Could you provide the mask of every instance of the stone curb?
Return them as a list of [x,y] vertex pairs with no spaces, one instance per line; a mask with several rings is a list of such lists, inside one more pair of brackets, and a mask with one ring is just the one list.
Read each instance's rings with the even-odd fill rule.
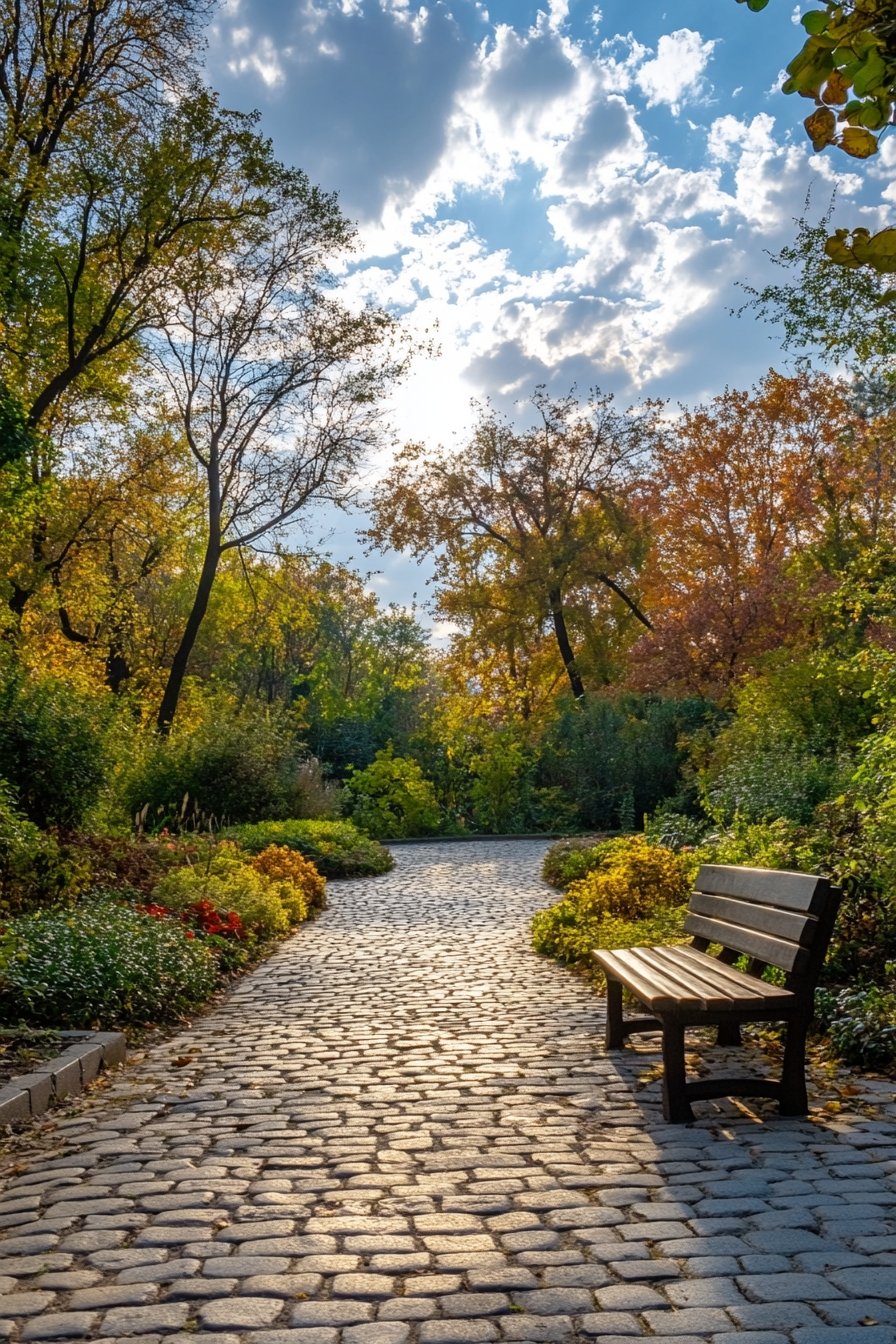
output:
[[60,1036],[73,1042],[59,1055],[25,1075],[19,1076],[0,1089],[0,1127],[17,1120],[36,1118],[45,1113],[54,1100],[80,1093],[97,1075],[100,1068],[122,1064],[126,1057],[126,1039],[121,1032],[90,1032],[62,1031]]

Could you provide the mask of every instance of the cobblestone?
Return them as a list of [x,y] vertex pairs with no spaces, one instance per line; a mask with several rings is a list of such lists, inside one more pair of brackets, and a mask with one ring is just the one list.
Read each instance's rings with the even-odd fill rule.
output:
[[[17,1157],[0,1186],[0,1339],[18,1342],[95,1339],[107,1344],[185,1344],[199,1333],[221,1344],[625,1344],[634,1338],[690,1344],[896,1344],[896,1104],[886,1087],[861,1078],[855,1102],[828,1113],[823,1089],[808,1120],[781,1119],[770,1103],[701,1102],[693,1127],[669,1126],[662,1121],[655,1037],[609,1059],[600,1048],[604,1004],[588,985],[528,949],[528,919],[550,896],[537,877],[543,844],[525,841],[401,847],[393,874],[332,885],[330,910],[282,946],[212,1011],[148,1054]],[[739,1073],[741,1051],[719,1054]]]

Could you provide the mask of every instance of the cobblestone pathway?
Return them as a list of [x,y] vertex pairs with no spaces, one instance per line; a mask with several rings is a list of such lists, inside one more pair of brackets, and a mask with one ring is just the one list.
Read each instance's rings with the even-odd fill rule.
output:
[[90,1099],[9,1174],[0,1196],[0,1336],[23,1340],[118,1339],[184,1344],[202,1334],[221,1344],[475,1344],[479,1341],[626,1341],[640,1337],[696,1344],[890,1344],[896,1342],[896,1108],[889,1102],[877,1110],[797,1121],[747,1112],[728,1102],[704,1104],[694,1127],[664,1125],[656,1082],[642,1082],[657,1054],[631,1051],[619,1065],[600,1049],[601,1001],[576,977],[527,950],[527,917],[547,896],[537,877],[541,843],[482,843],[401,848],[392,875],[333,886],[331,911],[290,941],[215,1010]]

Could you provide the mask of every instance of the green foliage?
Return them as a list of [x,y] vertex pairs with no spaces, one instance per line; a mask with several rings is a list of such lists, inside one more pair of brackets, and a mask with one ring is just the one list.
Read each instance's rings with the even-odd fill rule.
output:
[[493,731],[484,750],[473,755],[469,764],[471,778],[470,795],[473,829],[493,834],[512,833],[527,829],[531,791],[531,760],[520,741],[511,730]]
[[536,951],[569,965],[574,965],[593,972],[597,979],[599,972],[591,957],[593,949],[661,945],[687,941],[682,931],[686,906],[664,908],[647,917],[635,920],[613,915],[598,917],[585,914],[574,900],[567,897],[548,909],[539,912],[533,917],[532,928],[533,947]]
[[745,749],[738,743],[726,760],[716,757],[713,768],[703,775],[703,803],[710,815],[720,824],[725,825],[739,817],[752,822],[768,822],[780,817],[799,822],[808,822],[815,807],[831,790],[838,780],[835,765],[821,760],[809,750],[796,745],[787,736],[770,733],[761,748]]
[[290,915],[279,893],[278,886],[250,865],[235,845],[225,842],[211,851],[207,860],[199,865],[175,869],[162,878],[152,893],[153,900],[164,907],[177,911],[183,911],[201,901],[207,901],[220,913],[236,912],[247,930],[263,940],[287,933],[290,925]]
[[274,844],[296,850],[313,862],[319,873],[328,878],[353,877],[383,873],[394,867],[394,859],[386,848],[364,834],[350,821],[289,820],[280,822],[266,822],[229,828],[225,834],[247,852],[255,854]]
[[550,846],[545,855],[542,867],[542,876],[547,883],[559,890],[565,890],[571,882],[583,877],[592,870],[601,866],[607,853],[615,841],[596,836],[577,836],[562,839]]
[[0,779],[0,911],[8,912],[56,898],[64,888],[70,876],[58,843],[25,818],[15,805],[13,790],[5,780]]
[[147,830],[176,829],[195,817],[212,818],[219,824],[235,824],[301,814],[306,795],[319,796],[318,777],[309,778],[309,764],[297,739],[295,722],[287,710],[249,701],[237,711],[224,696],[210,699],[197,723],[175,728],[169,737],[147,739],[131,768],[125,771],[119,788],[122,805],[130,819],[140,815]]
[[18,805],[29,819],[41,827],[57,826],[67,830],[82,825],[97,801],[106,777],[109,710],[100,698],[86,695],[65,679],[42,673],[30,674],[7,666],[0,670],[0,774],[13,786]]
[[682,928],[688,893],[697,866],[694,859],[648,843],[641,835],[600,842],[589,849],[563,848],[552,857],[551,870],[558,873],[577,861],[587,861],[593,865],[588,872],[570,883],[562,900],[535,915],[532,927],[534,950],[570,964],[592,969],[591,951],[597,947],[617,947],[683,941]]
[[830,210],[817,224],[810,223],[804,215],[796,221],[796,237],[770,259],[791,278],[772,282],[758,290],[745,283],[742,287],[749,298],[748,304],[761,318],[778,323],[783,330],[785,350],[822,350],[833,362],[849,360],[866,369],[890,362],[896,351],[896,327],[893,320],[893,282],[867,267],[837,265],[827,250],[831,216]]
[[743,685],[736,693],[734,720],[714,738],[698,775],[703,806],[718,825],[729,826],[737,816],[749,822],[765,822],[780,818],[808,824],[817,805],[836,792],[851,769],[850,753],[869,725],[874,700],[868,697],[869,674],[860,661],[815,655],[801,662],[790,657],[771,664],[764,674]]
[[27,427],[24,413],[19,402],[0,380],[0,470],[22,460],[34,446],[34,437]]
[[607,842],[603,847],[600,864],[568,886],[566,896],[588,917],[620,916],[628,920],[652,916],[658,909],[686,902],[696,868],[694,859],[661,846],[650,845],[644,836],[630,836]]
[[391,746],[376,753],[372,764],[363,770],[352,772],[345,783],[344,804],[355,825],[378,838],[396,838],[434,834],[440,828],[440,815],[434,788],[424,776],[420,766],[410,758],[395,756]]
[[581,825],[598,830],[631,830],[664,799],[677,798],[680,804],[689,802],[689,785],[682,772],[687,760],[687,740],[703,726],[718,719],[718,712],[702,699],[666,700],[651,696],[627,695],[617,699],[593,698],[583,706],[565,705],[555,723],[547,731],[539,750],[538,782],[562,788],[569,800],[577,805]]
[[812,871],[817,867],[812,861],[810,831],[786,819],[751,823],[738,816],[731,827],[708,836],[696,852],[701,862],[770,868],[779,870]]
[[163,831],[156,837],[78,833],[72,836],[68,846],[79,854],[90,873],[94,885],[105,888],[123,888],[148,897],[162,877],[171,869],[206,861],[212,837],[194,834],[173,835]]
[[[805,119],[805,128],[816,152],[833,144],[852,157],[863,159],[877,153],[879,133],[893,121],[896,104],[896,54],[893,43],[892,11],[888,0],[823,0],[821,7],[802,14],[801,23],[808,36],[802,48],[787,66],[788,77],[781,91],[814,99],[817,110]],[[745,0],[751,11],[763,10],[769,0]]]
[[892,987],[896,964],[889,964],[890,986],[866,985],[834,992],[821,988],[816,995],[816,1015],[823,1029],[828,1032],[834,1051],[847,1063],[863,1069],[889,1069],[896,1063],[896,990]]
[[645,820],[644,834],[651,843],[665,845],[673,850],[690,849],[700,846],[706,839],[711,823],[705,815],[678,812],[672,804],[661,804],[649,819]]
[[179,922],[155,918],[118,904],[110,895],[99,895],[71,910],[39,912],[15,918],[6,927],[0,959],[0,1019],[13,1022],[25,1017],[32,1024],[45,1024],[72,1029],[152,1024],[175,1020],[192,1010],[211,994],[219,978],[216,957],[210,947]]

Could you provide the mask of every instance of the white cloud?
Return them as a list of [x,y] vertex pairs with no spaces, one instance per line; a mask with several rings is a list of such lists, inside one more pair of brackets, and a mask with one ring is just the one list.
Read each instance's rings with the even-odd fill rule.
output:
[[636,82],[643,93],[649,106],[667,104],[676,115],[683,103],[695,101],[705,95],[703,75],[717,43],[713,40],[704,40],[699,33],[689,29],[680,29],[659,38],[655,57],[643,63],[635,76]]

